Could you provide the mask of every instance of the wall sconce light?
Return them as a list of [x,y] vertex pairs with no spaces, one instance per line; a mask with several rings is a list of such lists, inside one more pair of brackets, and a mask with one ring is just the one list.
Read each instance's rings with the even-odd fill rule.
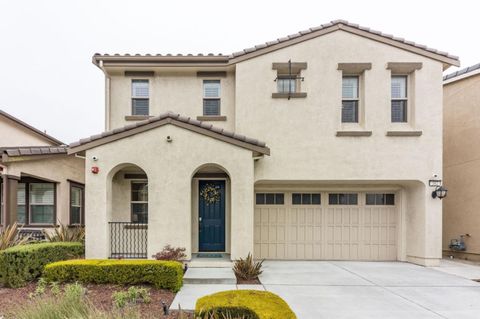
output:
[[448,190],[442,186],[437,186],[435,190],[432,193],[432,198],[437,198],[442,199],[446,197],[447,195]]

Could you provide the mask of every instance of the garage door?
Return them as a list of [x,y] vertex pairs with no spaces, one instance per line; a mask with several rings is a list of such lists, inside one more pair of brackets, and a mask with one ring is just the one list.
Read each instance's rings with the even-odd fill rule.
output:
[[373,193],[361,192],[327,192],[307,193],[283,192],[269,193],[257,192],[255,210],[255,257],[269,259],[343,260],[397,260],[397,198],[393,192],[377,192]]

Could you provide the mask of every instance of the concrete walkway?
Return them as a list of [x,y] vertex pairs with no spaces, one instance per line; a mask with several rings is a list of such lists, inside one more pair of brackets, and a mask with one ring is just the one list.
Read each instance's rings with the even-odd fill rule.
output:
[[[252,287],[256,289],[265,289],[281,296],[292,308],[299,319],[320,318],[379,318],[467,318],[480,318],[480,283],[432,268],[428,268],[400,262],[351,262],[329,261],[265,261],[264,272],[260,278],[263,285]],[[197,298],[219,291],[250,287],[231,285],[185,285],[172,303],[172,310],[177,308],[180,303],[183,309],[193,309]],[[450,264],[449,269],[455,268],[460,266]],[[448,268],[446,263],[443,268]]]

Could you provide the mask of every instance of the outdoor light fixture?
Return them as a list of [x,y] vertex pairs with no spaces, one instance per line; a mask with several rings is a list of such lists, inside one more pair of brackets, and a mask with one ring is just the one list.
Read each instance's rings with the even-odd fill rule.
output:
[[437,198],[442,199],[446,197],[447,195],[448,190],[442,186],[438,186],[432,193],[432,198]]

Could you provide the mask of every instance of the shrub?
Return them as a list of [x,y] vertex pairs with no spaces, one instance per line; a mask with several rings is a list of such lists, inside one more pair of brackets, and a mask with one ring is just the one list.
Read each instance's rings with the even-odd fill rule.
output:
[[70,227],[63,224],[60,224],[59,228],[55,228],[53,233],[47,231],[43,231],[44,234],[47,241],[54,242],[84,242],[85,236],[85,231],[84,227],[78,226]]
[[213,314],[228,314],[232,316],[260,319],[296,319],[295,315],[286,302],[278,296],[272,293],[266,291],[244,290],[232,290],[217,293],[203,297],[197,300],[195,310],[195,315],[203,316]]
[[12,247],[19,245],[23,245],[29,241],[29,237],[28,236],[24,237],[20,237],[19,234],[19,229],[17,223],[14,223],[14,224],[6,226],[3,230],[0,230],[0,251]]
[[44,277],[47,281],[68,282],[73,282],[77,281],[86,283],[131,285],[140,284],[151,284],[158,288],[164,288],[176,292],[182,287],[183,275],[182,265],[178,262],[170,261],[140,260],[72,260],[53,263],[46,266],[44,272]]
[[39,243],[13,247],[0,251],[0,282],[9,287],[19,287],[24,285],[28,282],[33,280],[41,275],[46,264],[57,261],[81,257],[84,253],[84,246],[80,243]]
[[187,257],[185,253],[186,249],[187,248],[179,247],[173,247],[169,245],[166,245],[161,252],[159,252],[151,257],[155,258],[157,260],[164,260],[179,261],[179,262],[183,261]]
[[233,268],[234,273],[240,278],[247,280],[252,280],[257,278],[263,271],[261,270],[263,262],[263,260],[259,262],[254,262],[252,255],[249,253],[246,259],[241,259],[235,260]]
[[122,308],[129,304],[136,304],[137,302],[150,303],[151,299],[149,291],[147,288],[140,288],[132,286],[126,291],[122,291],[114,292],[112,295],[113,302],[117,308]]

